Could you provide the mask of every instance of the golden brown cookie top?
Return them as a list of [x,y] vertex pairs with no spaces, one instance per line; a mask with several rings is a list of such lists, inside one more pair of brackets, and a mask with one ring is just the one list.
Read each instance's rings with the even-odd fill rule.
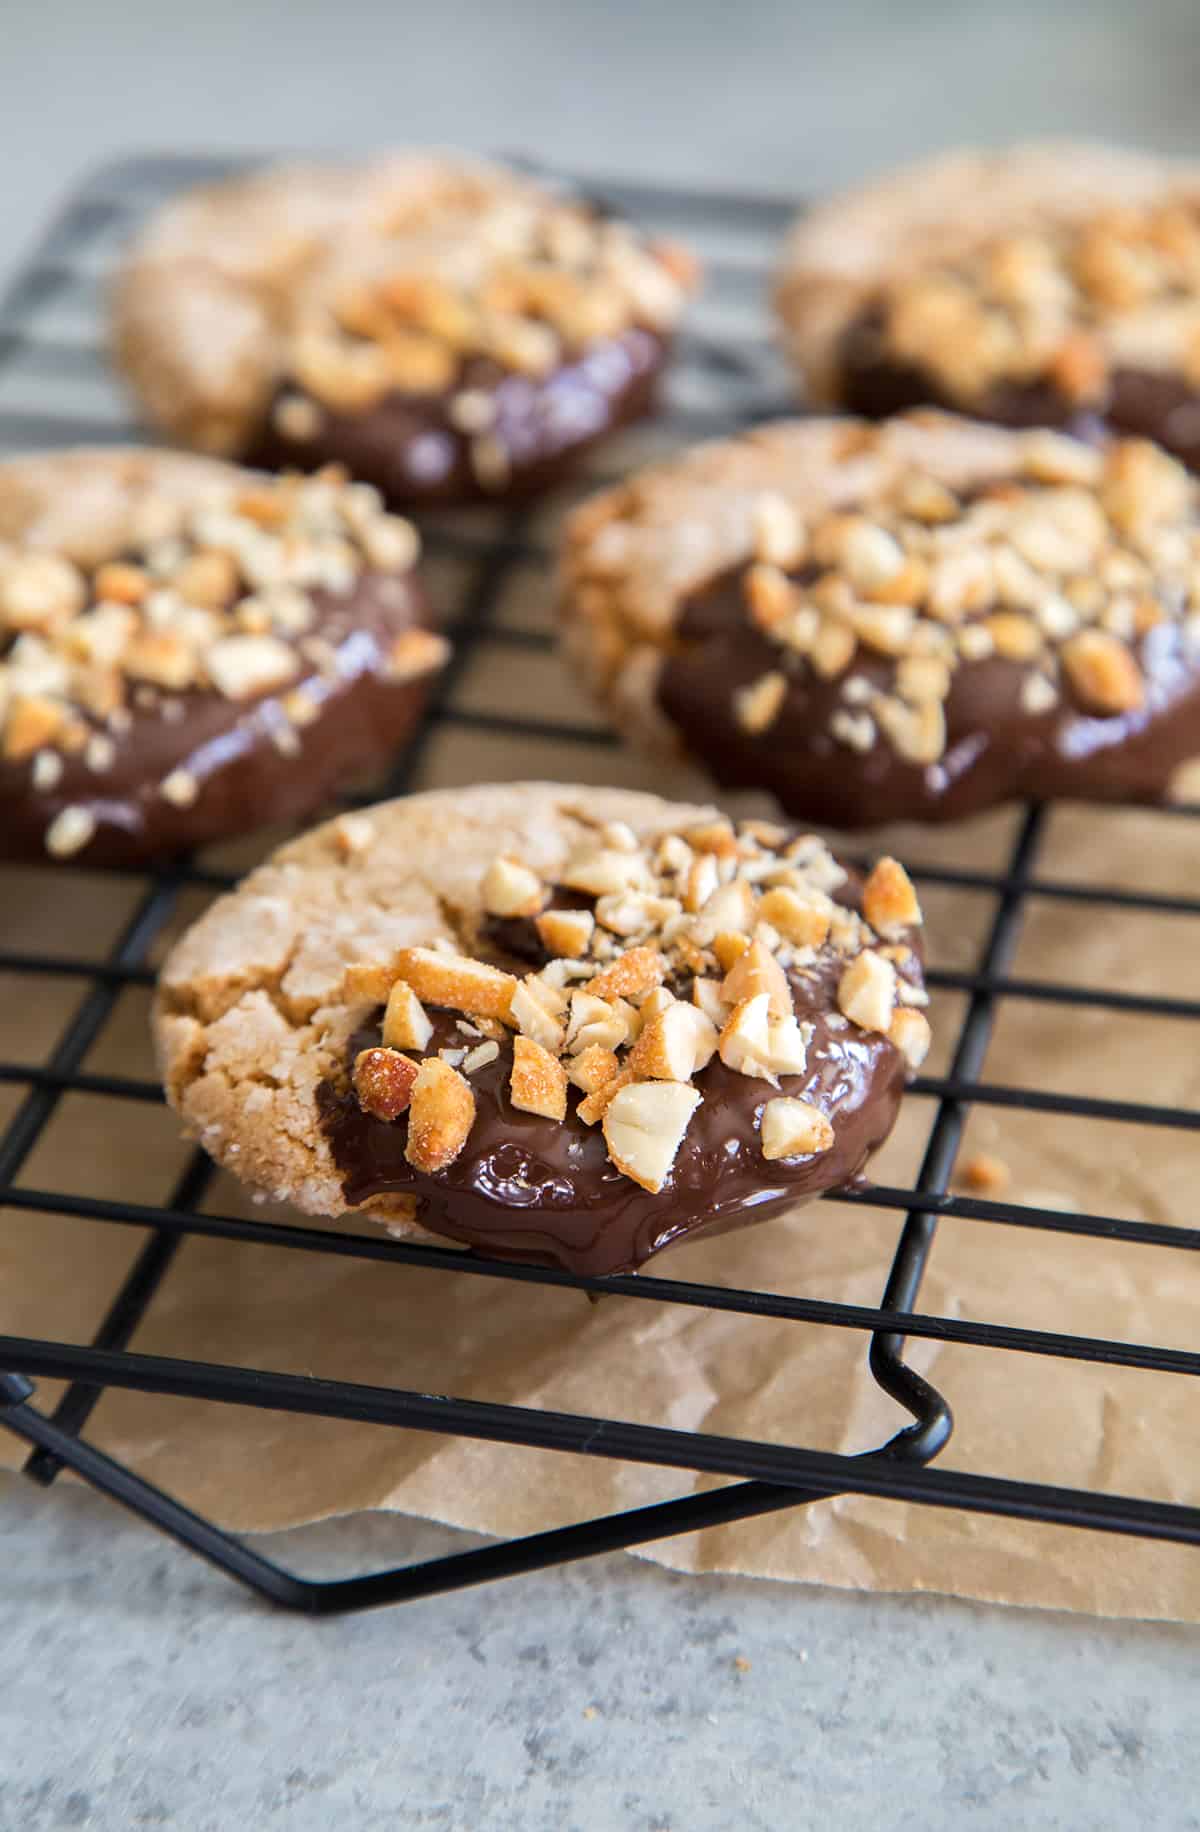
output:
[[[637,324],[665,332],[675,325],[694,276],[691,261],[675,248],[649,245],[628,226],[514,172],[452,154],[394,154],[357,166],[286,165],[189,193],[159,212],[135,242],[118,278],[113,309],[116,356],[153,419],[193,445],[220,453],[243,450],[289,378],[301,392],[276,403],[284,421],[317,411],[365,411],[392,391],[423,393],[450,390],[465,358],[485,355],[508,373],[542,376],[575,350]],[[451,405],[466,426],[476,406],[469,398]]]
[[922,371],[948,403],[967,406],[999,384],[1044,382],[1067,400],[1085,405],[1101,397],[1110,372],[1118,367],[1177,372],[1194,384],[1200,376],[1200,166],[1100,145],[1049,142],[941,155],[832,199],[801,218],[791,233],[778,277],[776,299],[786,343],[814,398],[831,403],[840,398],[840,347],[847,330],[866,317],[880,358]]

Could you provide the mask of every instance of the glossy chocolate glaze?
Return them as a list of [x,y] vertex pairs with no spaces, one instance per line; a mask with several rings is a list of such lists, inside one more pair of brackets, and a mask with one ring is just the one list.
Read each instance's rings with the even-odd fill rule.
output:
[[[648,412],[669,348],[668,339],[635,326],[615,338],[595,342],[542,379],[505,372],[488,358],[471,357],[451,390],[422,394],[397,391],[365,411],[336,413],[319,403],[323,426],[317,438],[301,442],[286,438],[269,418],[246,461],[263,469],[313,469],[332,461],[344,464],[352,476],[376,485],[391,506],[434,506],[536,494],[559,482],[564,463],[619,426]],[[508,455],[511,472],[508,482],[494,489],[482,487],[470,459],[471,438],[454,428],[448,413],[451,397],[466,389],[483,391],[494,399],[497,419],[489,430]],[[291,397],[301,392],[290,384],[285,391]]]
[[[574,1115],[580,1094],[569,1089],[567,1118],[562,1124],[514,1109],[509,1098],[512,1045],[502,1044],[498,1059],[470,1076],[478,1111],[467,1145],[453,1165],[434,1176],[417,1172],[404,1160],[407,1118],[388,1124],[363,1113],[347,1081],[356,1051],[381,1041],[377,1026],[360,1032],[350,1043],[346,1080],[319,1089],[318,1106],[350,1207],[382,1194],[415,1194],[422,1225],[494,1256],[558,1264],[581,1276],[599,1276],[635,1269],[668,1244],[761,1219],[853,1180],[894,1124],[905,1081],[905,1061],[887,1038],[862,1032],[833,1015],[836,985],[843,963],[828,956],[792,980],[795,1012],[815,1025],[805,1075],[783,1078],[780,1087],[735,1073],[715,1058],[694,1080],[702,1096],[664,1188],[657,1195],[642,1188],[610,1164],[600,1125],[588,1127]],[[763,1106],[779,1092],[814,1100],[833,1122],[836,1143],[821,1155],[771,1163],[760,1153],[759,1128]],[[436,1025],[429,1050],[472,1043],[457,1030],[453,1014],[430,1011]]]
[[[665,714],[723,786],[769,789],[796,818],[843,828],[866,827],[904,818],[933,822],[957,819],[1007,800],[1063,798],[1144,802],[1162,801],[1174,769],[1200,752],[1200,662],[1185,652],[1177,622],[1163,622],[1133,645],[1146,680],[1146,704],[1136,712],[1099,718],[1080,709],[1064,680],[1058,706],[1033,716],[1020,705],[1020,690],[1029,666],[996,658],[957,665],[946,705],[947,745],[941,760],[925,767],[905,762],[885,739],[863,754],[834,739],[829,728],[845,675],[822,681],[802,659],[789,657],[755,628],[746,615],[739,574],[726,574],[686,603],[679,626],[677,648],[664,662],[657,697]],[[751,736],[737,722],[733,694],[769,670],[787,668],[790,678],[781,711],[767,733]],[[861,647],[845,673],[864,677],[880,690],[891,690],[894,664]]]
[[891,359],[880,339],[878,315],[867,312],[848,328],[840,350],[840,403],[852,413],[879,420],[919,406],[936,406],[1014,428],[1054,427],[1094,441],[1108,434],[1145,437],[1156,441],[1193,470],[1200,470],[1200,392],[1178,374],[1125,367],[1112,371],[1105,399],[1085,410],[1044,381],[996,385],[969,403],[949,396],[934,377],[918,367]]
[[[302,657],[302,672],[283,689],[236,703],[209,690],[157,696],[157,704],[146,708],[130,700],[131,725],[123,734],[113,734],[116,760],[104,773],[88,769],[81,755],[63,757],[63,774],[51,792],[34,790],[30,761],[0,764],[0,859],[46,860],[44,833],[63,807],[83,806],[96,818],[97,834],[73,861],[103,866],[139,863],[312,812],[349,776],[383,766],[419,716],[429,685],[427,679],[400,683],[385,678],[384,655],[401,630],[429,622],[423,594],[413,577],[364,571],[349,594],[311,593],[317,616],[310,634],[333,646],[338,658],[337,677],[329,681]],[[301,686],[320,702],[320,715],[307,726],[290,727],[278,701]],[[160,782],[175,769],[186,769],[201,786],[192,806],[179,809],[161,795]],[[163,708],[171,700],[183,715],[165,718]]]

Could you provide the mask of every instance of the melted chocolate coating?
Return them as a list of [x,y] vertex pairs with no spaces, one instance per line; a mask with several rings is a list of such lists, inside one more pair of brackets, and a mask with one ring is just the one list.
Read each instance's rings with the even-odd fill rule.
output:
[[[208,690],[161,696],[182,706],[182,717],[165,719],[161,705],[144,709],[130,699],[131,726],[115,737],[116,759],[104,773],[88,769],[81,755],[64,755],[62,776],[51,791],[34,790],[30,761],[0,763],[0,860],[46,860],[45,831],[60,809],[73,804],[88,809],[98,823],[94,838],[75,856],[77,863],[104,866],[140,863],[313,812],[347,777],[383,766],[418,718],[428,690],[428,678],[399,682],[387,679],[384,663],[389,643],[405,628],[429,623],[424,596],[414,578],[367,571],[347,595],[312,592],[316,615],[311,634],[332,645],[338,656],[337,678],[328,681],[302,657],[302,670],[285,688],[238,702]],[[320,713],[310,724],[292,728],[278,702],[301,686],[320,699]],[[161,780],[178,768],[195,776],[200,792],[191,807],[178,808],[161,795]],[[298,748],[284,755],[274,738],[292,731]]]
[[[1077,705],[1064,678],[1057,706],[1037,715],[1022,710],[1019,693],[1029,666],[996,658],[958,663],[946,704],[947,744],[940,761],[924,766],[906,762],[884,738],[862,754],[832,737],[830,717],[841,704],[841,676],[825,681],[797,657],[780,713],[767,732],[752,736],[737,721],[733,694],[771,669],[789,668],[789,657],[753,626],[745,612],[740,573],[725,575],[687,602],[678,629],[678,647],[665,661],[658,685],[658,704],[722,786],[769,789],[789,813],[805,821],[855,829],[905,819],[937,822],[958,819],[1010,799],[1070,798],[1151,803],[1162,800],[1174,769],[1200,752],[1200,664],[1185,652],[1177,622],[1162,622],[1132,646],[1146,678],[1146,704],[1137,711],[1100,718]],[[861,647],[846,672],[864,677],[880,690],[890,690],[894,665]]]
[[[384,1194],[407,1193],[419,1198],[418,1218],[430,1229],[497,1257],[558,1264],[583,1277],[635,1270],[668,1244],[761,1219],[857,1178],[870,1154],[892,1130],[904,1088],[906,1061],[887,1039],[831,1020],[842,962],[824,955],[813,968],[792,975],[795,1012],[815,1025],[805,1075],[783,1078],[780,1087],[733,1072],[716,1057],[694,1080],[702,1096],[663,1190],[651,1194],[610,1164],[600,1124],[589,1127],[574,1116],[580,1093],[569,1088],[567,1117],[563,1124],[517,1110],[510,1103],[511,1045],[502,1043],[499,1058],[470,1076],[478,1111],[466,1146],[452,1165],[435,1176],[417,1172],[404,1160],[407,1118],[388,1124],[363,1112],[347,1080],[356,1052],[381,1042],[377,1025],[351,1039],[345,1082],[324,1084],[318,1091],[319,1110],[350,1207]],[[834,1124],[835,1144],[824,1154],[771,1162],[761,1152],[759,1128],[763,1106],[779,1093],[814,1100]],[[473,1044],[457,1030],[453,1013],[429,1012],[436,1025],[428,1050]],[[854,881],[842,890],[843,900],[856,904],[861,887]],[[512,953],[512,935],[505,935],[504,953]]]
[[[512,498],[539,493],[559,482],[564,464],[620,425],[648,413],[670,346],[663,336],[635,326],[615,338],[595,342],[540,379],[506,372],[484,357],[469,358],[452,390],[433,393],[394,392],[369,410],[337,413],[317,402],[323,425],[316,439],[301,441],[286,438],[269,417],[246,461],[255,467],[312,470],[332,461],[344,464],[352,476],[376,485],[391,506],[422,507]],[[485,391],[495,401],[496,419],[490,430],[508,455],[511,472],[507,482],[494,490],[482,487],[470,461],[471,438],[454,427],[448,414],[451,397],[466,389]],[[302,392],[289,384],[287,395]]]
[[1193,470],[1200,471],[1200,391],[1178,374],[1125,367],[1112,371],[1105,401],[1085,410],[1044,381],[999,384],[969,403],[950,397],[933,376],[918,367],[892,359],[880,339],[878,314],[865,313],[847,329],[840,351],[841,401],[850,412],[878,420],[921,406],[936,406],[1014,428],[1052,427],[1094,441],[1107,435],[1145,437],[1158,443]]

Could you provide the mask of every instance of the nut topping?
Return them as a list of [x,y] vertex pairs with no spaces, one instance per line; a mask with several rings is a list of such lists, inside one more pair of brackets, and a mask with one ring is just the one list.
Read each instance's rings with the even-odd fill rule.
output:
[[[1000,384],[1046,382],[1072,403],[1104,406],[1114,367],[1193,372],[1192,350],[1200,317],[1196,283],[1200,265],[1200,215],[1192,201],[1166,197],[1137,208],[1102,210],[1082,221],[1042,224],[1024,234],[985,237],[935,266],[912,266],[880,289],[875,301],[876,335],[893,361],[918,367],[961,405],[979,407],[981,397]],[[1065,474],[1062,458],[1046,443],[1046,464],[1055,481]]]
[[52,856],[62,858],[68,857],[82,850],[91,841],[96,829],[95,818],[89,810],[81,806],[71,805],[61,810],[48,828],[45,841],[47,850]]
[[403,980],[397,980],[388,991],[382,1029],[384,1044],[396,1049],[413,1049],[421,1051],[426,1049],[433,1031],[433,1026],[411,986]]
[[717,1047],[717,1032],[708,1018],[696,1006],[675,1001],[645,1024],[629,1054],[628,1064],[636,1075],[649,1079],[688,1082],[697,1071],[707,1065]]
[[912,883],[902,865],[894,859],[885,856],[875,864],[864,885],[863,912],[869,924],[884,938],[906,927],[919,926],[922,922],[922,914]]
[[[321,695],[304,686],[285,692],[301,674],[327,671],[317,658],[315,591],[348,592],[367,568],[404,574],[413,564],[418,540],[410,525],[384,514],[379,497],[331,469],[308,478],[285,477],[246,488],[237,471],[188,509],[167,496],[148,493],[130,505],[124,551],[85,570],[60,553],[0,544],[0,757],[30,766],[41,753],[34,786],[42,789],[64,756],[82,754],[89,769],[111,768],[138,712],[176,723],[186,716],[187,695],[208,694],[239,704],[280,692],[282,718],[261,727],[286,756],[300,748],[296,729],[320,717]],[[404,679],[430,673],[447,659],[444,638],[415,628],[400,635]],[[164,799],[178,807],[189,807],[190,770],[163,775]],[[399,679],[397,656],[378,657],[379,675]],[[330,675],[337,677],[338,651],[325,642]]]
[[605,999],[620,997],[635,998],[661,983],[665,975],[665,963],[660,952],[649,946],[632,947],[590,982],[589,989],[593,996]]
[[567,1072],[556,1056],[528,1036],[514,1037],[510,1092],[513,1107],[560,1122],[566,1117]]
[[[1055,435],[1033,435],[1022,446],[1017,475],[964,500],[937,484],[935,505],[922,497],[935,486],[910,472],[880,485],[870,515],[831,511],[810,523],[804,580],[792,580],[780,566],[753,560],[741,575],[747,616],[772,642],[826,681],[844,677],[828,729],[840,744],[865,753],[882,740],[915,767],[935,764],[947,748],[947,709],[958,668],[993,656],[1031,670],[1020,683],[1020,704],[1033,716],[1053,710],[1060,702],[1059,677],[1064,675],[1085,710],[1108,716],[1141,706],[1145,687],[1134,646],[1149,630],[1191,608],[1200,548],[1196,489],[1181,466],[1143,441],[1124,441],[1100,456]],[[783,670],[772,670],[734,692],[734,717],[750,738],[772,729],[787,689]],[[894,661],[894,691],[880,690],[850,668],[860,652]]]
[[566,1004],[561,995],[546,981],[537,975],[529,975],[513,989],[508,1016],[526,1037],[533,1040],[546,1050],[558,1052],[565,1042],[565,1028],[559,1016]]
[[777,1097],[767,1102],[763,1111],[761,1131],[762,1152],[765,1159],[774,1160],[803,1156],[828,1151],[835,1142],[834,1129],[826,1115],[816,1105],[804,1100],[786,1097]]
[[570,1059],[567,1071],[568,1079],[588,1096],[594,1094],[618,1074],[620,1066],[615,1052],[595,1044],[589,1046]]
[[[549,959],[521,979],[441,943],[400,949],[388,966],[353,963],[342,978],[344,1000],[384,1004],[382,1056],[429,1050],[435,1030],[425,1004],[460,1014],[449,1047],[424,1058],[411,1090],[409,1159],[418,1169],[453,1161],[474,1115],[467,1077],[510,1050],[509,1091],[513,1107],[557,1124],[601,1125],[612,1164],[650,1191],[664,1187],[715,1056],[726,1070],[782,1091],[766,1105],[760,1136],[765,1158],[803,1156],[833,1148],[834,1121],[809,1092],[810,1054],[849,1021],[895,1048],[914,1070],[930,1044],[918,958],[910,934],[923,920],[911,881],[896,860],[881,859],[863,886],[863,913],[832,896],[847,875],[815,834],[796,835],[770,823],[715,821],[645,843],[623,823],[604,828],[598,845],[545,876],[507,854],[493,861],[480,880],[480,904],[502,920],[532,914]],[[542,908],[567,871],[590,882],[596,911]],[[383,1098],[355,1073],[360,1103],[378,1116]],[[637,909],[637,924],[624,921],[625,906]]]
[[841,976],[837,992],[838,1006],[842,1013],[865,1030],[887,1033],[891,1024],[895,999],[896,974],[894,966],[877,952],[865,950],[854,959]]
[[407,982],[420,1000],[466,1013],[504,1019],[508,1017],[517,982],[513,976],[467,956],[450,954],[422,947],[400,949],[395,962],[397,976]]
[[759,915],[785,938],[799,946],[820,947],[827,938],[830,927],[829,899],[821,892],[816,893],[817,901],[806,900],[791,888],[781,885],[768,890],[764,895],[759,906]]
[[719,1051],[722,1062],[738,1073],[773,1080],[774,1076],[766,1061],[769,1051],[769,993],[763,992],[743,1000],[735,1006],[720,1034]]
[[661,1190],[670,1172],[690,1121],[702,1098],[698,1089],[675,1082],[637,1082],[619,1089],[608,1103],[603,1118],[603,1132],[610,1156],[616,1168],[653,1194]]
[[1085,709],[1102,714],[1116,714],[1137,709],[1144,702],[1144,684],[1139,667],[1125,644],[1103,631],[1091,629],[1079,632],[1064,645],[1063,659],[1069,681]]
[[540,911],[545,900],[545,889],[538,875],[515,860],[499,857],[489,867],[481,886],[482,905],[488,914],[503,918],[531,916]]
[[777,1018],[791,1015],[793,1009],[791,993],[785,972],[774,955],[757,938],[740,956],[730,969],[721,986],[721,997],[728,1004],[735,1005],[765,992],[770,1015]]
[[551,955],[566,958],[578,957],[586,953],[595,925],[595,918],[591,911],[559,910],[550,909],[536,917],[536,926],[543,945]]
[[389,1122],[408,1110],[414,1085],[418,1075],[418,1064],[394,1048],[376,1047],[360,1051],[356,1057],[353,1072],[353,1083],[360,1105],[375,1118]]
[[405,1156],[416,1170],[432,1173],[445,1169],[456,1159],[465,1144],[474,1121],[476,1106],[474,1093],[466,1079],[438,1055],[421,1061],[411,1091]]
[[[491,177],[484,183],[454,181],[449,196],[434,196],[419,218],[401,210],[395,223],[379,222],[367,275],[328,287],[289,333],[285,366],[320,408],[351,413],[370,407],[392,389],[425,394],[451,391],[450,423],[486,453],[493,448],[507,465],[505,448],[489,438],[496,410],[490,392],[460,386],[464,361],[482,357],[519,376],[543,377],[597,340],[612,340],[635,325],[666,331],[675,324],[696,278],[692,263],[664,245],[652,246],[587,207],[542,193],[520,180]],[[287,418],[276,422],[287,432],[304,397],[287,397]],[[307,440],[314,429],[299,420],[292,435]],[[478,469],[487,470],[493,460],[480,454]]]
[[765,674],[749,687],[738,692],[735,699],[736,716],[743,729],[752,734],[757,735],[767,730],[774,722],[782,708],[787,688],[787,678],[781,671],[774,670]]
[[[300,661],[294,650],[279,638],[267,635],[258,636],[242,634],[228,637],[211,644],[206,657],[207,670],[217,690],[227,698],[234,700],[246,699],[282,687],[300,671]],[[167,680],[162,684],[180,686],[186,684],[186,677],[182,680]]]
[[[1147,673],[1170,679],[1178,657],[1192,675],[1200,666],[1200,483],[1166,453],[1144,440],[1126,439],[1096,451],[1063,434],[973,430],[912,414],[876,428],[858,422],[839,435],[834,421],[761,430],[652,470],[575,514],[567,539],[568,614],[621,723],[645,709],[678,724],[701,754],[707,747],[700,711],[705,695],[722,690],[716,660],[729,658],[724,717],[717,707],[712,743],[734,743],[740,776],[798,799],[818,794],[817,768],[846,775],[856,819],[865,819],[882,770],[859,761],[888,752],[919,774],[895,773],[899,801],[924,804],[954,793],[993,708],[1002,720],[1014,709],[1038,724],[1035,749],[1073,762],[1072,724],[1080,714],[1116,718],[1148,703]],[[792,521],[805,525],[792,558],[760,535],[753,482],[774,475],[789,493]],[[699,866],[681,891],[688,912],[714,895],[708,870]],[[716,620],[675,642],[698,595]],[[795,742],[815,768],[795,773],[787,763]],[[744,615],[748,667],[738,662],[738,610]],[[1200,354],[1200,261],[1197,257],[1195,348]],[[952,747],[955,767],[934,775]],[[932,461],[951,482],[926,474]]]
[[923,1013],[910,1007],[902,1006],[895,1010],[888,1028],[888,1036],[905,1057],[911,1070],[915,1073],[924,1061],[932,1042],[931,1028]]

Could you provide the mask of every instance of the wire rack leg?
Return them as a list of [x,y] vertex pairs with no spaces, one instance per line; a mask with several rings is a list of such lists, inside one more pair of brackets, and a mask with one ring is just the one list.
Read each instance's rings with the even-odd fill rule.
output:
[[[903,1360],[905,1337],[896,1333],[878,1332],[872,1338],[869,1366],[882,1388],[912,1412],[917,1423],[901,1436],[896,1449],[926,1463],[943,1449],[954,1427],[950,1408],[938,1392]],[[981,955],[978,973],[983,977],[1002,975],[1012,958],[1019,936],[1025,891],[1044,827],[1044,808],[1034,804],[1027,809],[1014,846],[1009,869]],[[937,1229],[937,1214],[915,1209],[908,1214],[882,1302],[883,1309],[912,1310]],[[942,1196],[949,1182],[965,1122],[966,1106],[955,1098],[941,1098],[917,1181],[919,1191]],[[976,1079],[982,1067],[994,1024],[995,995],[988,989],[973,992],[959,1033],[949,1077],[952,1082]]]
[[0,1423],[58,1468],[67,1467],[97,1490],[276,1606],[307,1615],[333,1615],[395,1604],[568,1562],[809,1503],[839,1491],[815,1485],[809,1490],[751,1480],[486,1547],[347,1579],[313,1580],[298,1576],[265,1557],[43,1415],[31,1403],[35,1385],[21,1375],[0,1373]]

